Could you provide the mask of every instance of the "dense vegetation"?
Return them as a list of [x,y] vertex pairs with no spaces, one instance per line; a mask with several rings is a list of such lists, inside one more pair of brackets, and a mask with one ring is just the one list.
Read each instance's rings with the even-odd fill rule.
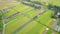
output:
[[2,26],[3,28],[2,23],[2,12],[0,10],[0,31],[2,31]]

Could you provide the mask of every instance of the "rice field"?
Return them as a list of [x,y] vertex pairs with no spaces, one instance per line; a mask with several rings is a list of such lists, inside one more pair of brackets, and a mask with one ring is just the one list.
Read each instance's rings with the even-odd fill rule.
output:
[[[5,34],[43,34],[46,29],[46,28],[49,28],[49,30],[47,30],[46,34],[52,34],[53,33],[53,30],[50,29],[49,25],[50,26],[50,24],[52,22],[53,19],[52,17],[54,15],[54,12],[51,10],[48,9],[48,8],[45,8],[45,6],[41,8],[40,8],[40,10],[35,9],[35,8],[31,7],[31,6],[25,5],[21,3],[17,3],[17,4],[15,3],[17,5],[14,5],[12,7],[8,7],[4,9],[1,9],[1,11],[0,11],[0,21],[1,23],[0,24],[1,26],[0,26],[0,30],[2,30],[3,27],[2,27],[3,25],[2,25],[2,19],[1,18],[2,18],[1,11],[3,12],[3,20],[4,20],[4,24],[5,24],[5,32],[4,32]],[[46,2],[47,4],[53,2],[52,5],[57,6],[60,4],[60,2],[56,0],[53,2],[53,0],[50,1],[48,0],[48,2]],[[40,0],[36,0],[44,4],[44,1],[42,2],[42,0],[41,1]],[[60,23],[60,20],[58,24]],[[10,8],[12,8],[10,9]],[[42,9],[42,8],[44,8]],[[4,12],[4,11],[6,11]],[[47,1],[47,0],[46,0]],[[55,2],[56,2],[56,3]],[[9,9],[8,9],[9,8]]]
[[[26,34],[35,34],[35,33],[39,33],[39,34],[43,32],[47,25],[48,26],[52,19],[51,17],[52,16],[52,11],[48,10],[43,14],[41,16],[38,16],[35,20],[32,18],[35,17],[37,13],[38,14],[38,12],[41,12],[39,10],[31,9],[31,11],[29,10],[28,11],[24,13],[22,11],[18,11],[22,13],[15,17],[14,19],[12,19],[14,17],[10,18],[11,20],[8,21],[8,22],[6,23],[6,32],[5,33],[8,34],[9,33],[9,34],[16,34],[17,32],[18,34],[25,34],[26,33]],[[13,15],[11,13],[13,13],[14,11],[10,11],[6,15],[10,16],[10,15]],[[42,23],[45,24],[46,26],[43,25],[39,23]],[[27,8],[24,8],[24,12]],[[45,20],[42,19],[47,18]],[[16,12],[18,12],[17,10]],[[46,24],[44,22],[46,22]],[[38,21],[41,21],[41,22]],[[22,9],[23,10],[23,8]],[[39,26],[37,27],[37,26]],[[39,33],[39,32],[41,32]],[[21,7],[21,6],[20,6]],[[26,7],[27,7],[27,6]],[[18,8],[18,7],[17,7]],[[20,9],[21,9],[21,8]],[[15,9],[14,10],[15,10]],[[10,14],[10,15],[9,15]],[[6,16],[7,17],[7,16]],[[39,24],[39,25],[38,25]],[[40,31],[41,30],[41,31]],[[24,31],[25,31],[25,32]],[[24,32],[24,33],[23,33]]]

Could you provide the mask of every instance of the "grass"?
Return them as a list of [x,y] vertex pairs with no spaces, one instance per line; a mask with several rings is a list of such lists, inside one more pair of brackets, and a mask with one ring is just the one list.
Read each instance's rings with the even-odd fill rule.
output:
[[[33,18],[38,12],[38,10],[32,10],[31,8],[27,6],[23,6],[23,8],[20,4],[19,6],[17,6],[12,9],[7,13],[3,16],[6,17],[7,17],[17,12],[21,12],[27,14],[26,15],[25,17],[24,14],[20,14],[22,15],[18,14],[20,15],[16,16],[16,18],[14,17],[16,19],[12,20],[11,18],[11,22],[10,20],[7,24],[6,22],[7,26],[6,24],[6,34],[10,34],[14,32],[15,31],[17,31],[17,29],[24,25],[26,23],[31,20],[32,16]],[[32,22],[26,26],[23,27],[26,27],[22,29],[22,30],[16,33],[20,34],[42,34],[46,27],[47,26],[49,25],[52,20],[51,15],[52,17],[53,12],[50,10],[47,11],[43,14],[39,16],[37,17],[39,18],[34,19],[36,20]],[[33,11],[28,12],[30,9]],[[28,18],[29,16],[30,18]],[[20,7],[20,8],[19,9],[19,7]],[[28,11],[27,12],[27,10],[28,10]],[[23,11],[24,12],[22,12],[22,11]],[[36,21],[36,22],[35,23],[35,21]],[[41,23],[42,23],[42,24],[41,25]],[[45,27],[45,25],[46,25],[46,26]],[[23,32],[24,32],[25,33],[23,33]]]
[[[24,5],[20,6],[14,8],[7,13],[3,15],[5,16],[3,17],[7,17],[17,12],[23,12],[21,11],[26,10],[30,7],[26,6],[22,6]],[[20,8],[19,9],[19,7],[20,7]],[[23,9],[23,7],[24,7],[24,8]]]
[[[6,17],[10,16],[18,12],[21,12],[21,14],[18,14],[17,16],[13,17],[12,18],[9,18],[8,22],[6,24],[8,25],[6,25],[6,34],[10,34],[12,33],[25,24],[29,21],[30,21],[32,17],[34,17],[39,12],[38,10],[35,10],[32,7],[26,6],[22,4],[18,5],[7,12],[4,15],[4,18],[6,18]],[[34,21],[31,22],[31,23],[24,27],[21,31],[17,32],[17,34],[42,34],[46,27],[46,26],[49,26],[50,23],[51,23],[52,19],[51,17],[53,15],[53,12],[51,10],[46,11],[45,13],[37,17]],[[48,2],[46,2],[45,4],[51,3],[52,5],[55,5],[58,6],[60,4],[60,2],[56,0],[48,0]],[[2,15],[0,15],[0,30],[2,30],[2,19],[1,19],[2,18]],[[48,30],[47,34],[52,34],[52,30]],[[58,22],[58,25],[60,25],[60,21]],[[40,1],[40,0],[37,0],[37,1]],[[32,10],[31,12],[30,10]],[[29,10],[30,12],[28,12]],[[1,14],[1,13],[0,13]]]
[[[46,27],[46,26],[43,26],[42,24],[39,24],[33,28],[30,31],[29,30],[27,34],[42,34]],[[43,22],[43,24],[44,24],[48,26],[52,20],[50,18],[49,21]],[[42,23],[41,21],[40,23]],[[43,19],[44,20],[44,19]],[[46,19],[45,20],[46,20]],[[39,23],[39,22],[38,22]],[[39,26],[38,26],[39,25]]]
[[2,0],[1,2],[0,0],[0,8],[1,10],[6,8],[9,7],[18,5],[20,3],[14,2],[8,1],[10,2]]
[[40,11],[36,10],[31,10],[33,11],[28,12],[26,15],[31,18],[32,18]]
[[[28,10],[23,11],[23,12],[21,11],[17,16],[12,16],[12,15],[9,18],[7,22],[13,20],[19,17],[21,15],[25,14],[27,12],[33,9],[31,8]],[[18,12],[17,10],[16,12]],[[11,14],[10,12],[9,14]],[[21,12],[22,12],[22,13]]]
[[[14,21],[12,20],[12,22],[11,21],[10,22],[9,21],[6,28],[7,30],[6,31],[8,31],[8,32],[10,31],[9,28],[11,28],[11,26],[13,27],[13,26],[18,26],[18,27],[13,28],[14,30],[11,30],[10,34],[11,33],[16,30],[17,28],[20,27],[22,24],[24,24],[29,21],[31,18],[26,18],[26,22],[24,22],[25,21],[25,16],[24,15],[17,16],[17,18],[15,19]],[[24,17],[24,20],[22,20],[23,18],[18,18],[18,17],[23,16]],[[36,10],[33,10],[30,12],[30,14]],[[18,25],[20,21],[21,24],[20,25]],[[18,19],[17,21],[16,19]],[[13,23],[13,22],[15,22],[15,23]],[[36,13],[37,11],[35,12]],[[29,15],[29,12],[28,12]],[[20,19],[22,19],[20,20]],[[27,20],[27,19],[29,19]],[[26,14],[27,15],[27,14]],[[33,14],[32,14],[33,15]],[[12,23],[12,24],[11,23]],[[16,24],[15,24],[16,23]],[[10,24],[10,25],[9,24]],[[12,24],[13,24],[13,25]],[[14,24],[15,24],[15,25]],[[8,28],[7,28],[8,27]],[[7,33],[6,34],[7,34]]]
[[[22,20],[23,18],[22,17],[24,17],[25,18],[25,16],[21,15],[16,18],[15,21],[12,20],[12,22],[10,21],[10,22],[8,22],[7,27],[6,27],[7,31],[10,31],[9,28],[11,28],[11,26],[13,27],[14,26],[16,25],[16,26],[20,27],[22,24],[24,24],[31,19],[30,18],[27,18],[28,20],[26,20],[26,22],[24,22],[25,21],[25,19],[24,19],[24,21]],[[21,25],[18,25],[20,21],[21,22]],[[14,30],[11,30],[12,33]],[[17,27],[15,28],[15,31]],[[12,26],[11,23],[13,24]],[[19,19],[18,17],[20,17]],[[16,19],[18,19],[17,21]],[[13,22],[15,22],[14,24]],[[16,22],[17,24],[15,24]],[[7,27],[9,27],[7,28]],[[33,12],[33,11],[32,11]],[[21,17],[20,16],[21,16]],[[21,20],[20,19],[21,19]],[[10,25],[9,25],[10,24]],[[15,25],[14,25],[15,24]],[[13,28],[14,29],[14,28]]]
[[[31,27],[30,28],[26,27],[21,31],[18,32],[18,34],[42,34],[42,32],[45,30],[46,26],[42,25],[42,24],[39,24],[43,22],[37,22],[38,24],[33,27],[32,27],[32,29],[30,29]],[[48,18],[47,16],[49,15],[49,16],[51,16],[51,11],[48,10],[48,12],[44,13],[42,17],[44,17],[44,18]],[[49,20],[47,21],[47,19],[45,19],[46,20],[46,22],[43,23],[48,26],[52,20],[51,17],[49,17]],[[33,26],[34,24],[30,24],[28,26],[30,25]],[[41,16],[39,17],[41,19]],[[34,22],[31,22],[34,23]],[[48,15],[46,16],[46,15]],[[50,13],[49,12],[50,12]],[[29,14],[29,13],[28,14]],[[31,14],[31,13],[30,13]],[[45,15],[45,16],[44,15]],[[38,20],[39,20],[39,19]],[[43,20],[44,21],[44,20]],[[28,29],[27,28],[28,28]],[[30,30],[29,29],[30,29]],[[23,33],[24,32],[24,33]]]
[[54,31],[50,29],[45,33],[48,34],[52,34],[53,32]]
[[[9,34],[10,34],[20,27],[28,21],[31,19],[26,17],[25,17],[21,17],[16,20],[8,23],[6,27],[6,34],[10,33]],[[10,31],[11,31],[12,32],[10,32]]]
[[[34,21],[32,22],[28,25],[22,30],[17,33],[17,34],[28,34],[26,33],[32,29],[32,28],[38,24],[38,23]],[[25,33],[23,33],[23,32],[24,32]]]
[[[12,18],[9,18],[9,20],[7,22],[9,21],[16,18],[18,16],[16,16],[13,18],[14,17],[10,15],[12,15],[18,12],[20,12],[19,17],[21,13],[22,14],[25,13],[31,10],[33,10],[33,8],[28,6],[22,5],[24,4],[20,4],[18,5],[10,10],[10,11],[7,12],[9,13],[4,14],[4,18],[8,17],[8,16],[12,17]],[[20,7],[20,8],[19,9],[19,7]],[[23,9],[23,7],[24,7],[24,8]],[[21,10],[21,8],[22,8],[22,9]]]
[[[8,34],[8,33],[11,34],[12,32],[16,31],[16,29],[17,29],[23,25],[31,19],[26,17],[26,16],[23,15],[18,16],[17,18],[7,23],[7,26],[6,26],[6,34]],[[52,11],[49,10],[42,15],[38,17],[35,21],[41,21],[37,23],[42,23],[48,26],[50,23],[51,22]],[[29,31],[27,30],[26,32],[27,32],[27,34],[29,33],[30,34],[42,33],[46,27],[41,24],[38,24],[32,28],[31,30],[29,30]],[[37,10],[32,10],[32,11],[27,13],[26,15],[28,15],[30,17],[34,16],[38,11]],[[26,30],[23,30],[21,32],[18,32],[18,33],[21,33]],[[25,29],[28,28],[28,27],[23,28]],[[31,25],[30,23],[28,26]],[[27,19],[29,19],[27,20]],[[25,19],[26,19],[26,20]],[[33,22],[32,22],[33,23]],[[33,25],[33,24],[32,24]],[[27,31],[28,31],[28,32]]]
[[[42,28],[40,27],[42,27],[44,26],[38,23],[37,25],[33,27],[30,31],[27,32],[27,34],[38,34],[40,29]],[[41,30],[41,31],[42,31],[43,30]]]
[[[55,6],[59,6],[60,3],[59,0],[48,0],[44,3],[49,4],[51,4]],[[41,1],[43,2],[45,0]]]
[[51,17],[53,13],[53,12],[49,10],[47,11],[42,15],[39,16],[39,17],[35,20],[44,24],[48,24],[43,22],[47,22],[50,21]]

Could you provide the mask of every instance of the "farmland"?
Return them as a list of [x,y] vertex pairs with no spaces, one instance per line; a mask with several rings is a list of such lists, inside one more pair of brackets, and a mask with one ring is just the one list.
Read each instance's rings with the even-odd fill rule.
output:
[[[6,23],[6,34],[10,33],[9,34],[15,34],[18,33],[18,34],[25,34],[22,32],[25,31],[27,27],[29,29],[25,32],[26,34],[33,34],[34,33],[35,34],[35,33],[38,33],[39,31],[41,29],[40,33],[41,32],[40,34],[45,30],[46,26],[48,26],[49,24],[52,21],[52,18],[51,17],[53,15],[53,12],[51,10],[47,10],[45,13],[42,13],[42,15],[39,15],[39,13],[40,11],[39,10],[36,10],[34,8],[33,9],[31,8],[31,10],[28,10],[27,12],[24,12],[28,8],[30,9],[27,5],[26,8],[22,8],[20,11],[16,11],[16,12],[20,12],[21,14],[18,15],[18,16],[15,16],[15,18],[11,17],[10,20]],[[15,12],[15,11],[11,11],[11,10],[3,16],[7,15],[6,17],[8,17],[9,16],[9,14],[11,15],[13,12]],[[36,16],[36,13],[38,17],[37,18],[33,19]],[[21,4],[19,9],[21,8]],[[24,11],[23,12],[21,12],[24,9]],[[14,8],[14,10],[17,10]],[[44,18],[47,18],[44,20]],[[32,32],[32,31],[35,31],[35,32]],[[16,8],[18,8],[17,6]],[[37,31],[35,31],[36,29]],[[41,22],[38,22],[41,21]],[[46,22],[44,23],[44,22]],[[34,23],[34,25],[33,24]],[[41,23],[43,23],[41,24]],[[47,25],[45,26],[45,25]],[[39,26],[37,27],[37,26]],[[30,30],[32,30],[30,31]],[[19,6],[19,5],[18,5]],[[23,12],[24,12],[24,13]],[[13,19],[13,20],[12,20]],[[36,23],[35,23],[36,22]],[[39,25],[38,25],[39,24]],[[29,27],[30,26],[30,27]],[[32,27],[31,26],[32,26]],[[34,26],[34,27],[33,27]],[[29,27],[29,28],[28,27]],[[38,28],[39,28],[39,29]],[[37,30],[38,29],[38,30]],[[37,32],[38,31],[38,32]]]
[[[60,3],[59,0],[58,1],[56,0],[55,1],[53,0],[49,1],[51,0],[45,0],[47,1],[41,0],[34,1],[34,0],[29,1],[23,0],[24,1],[20,0],[22,1],[18,0],[15,1],[14,0],[8,1],[7,2],[3,1],[2,3],[3,3],[0,8],[1,9],[0,12],[0,32],[3,32],[3,34],[59,34],[60,30],[60,19],[57,14],[54,14],[59,12],[59,10],[57,10],[58,9],[60,8],[58,8]],[[57,26],[59,26],[58,28],[57,30]],[[55,7],[56,9],[56,10],[55,12]],[[50,5],[50,6],[49,7],[49,5]],[[59,19],[58,20],[58,18],[59,18]],[[55,22],[54,23],[54,21],[55,21]],[[55,30],[55,28],[56,28],[56,29]]]

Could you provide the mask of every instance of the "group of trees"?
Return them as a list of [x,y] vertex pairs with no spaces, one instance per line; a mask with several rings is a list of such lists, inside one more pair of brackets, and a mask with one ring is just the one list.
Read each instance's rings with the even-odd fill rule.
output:
[[55,16],[56,14],[58,17],[59,19],[60,17],[60,15],[57,14],[60,13],[60,6],[54,6],[50,4],[46,7],[48,7],[48,9],[53,10]]
[[42,4],[41,3],[37,1],[25,0],[21,2],[24,3],[26,5],[28,5],[35,8],[36,9],[40,9]]
[[59,20],[57,23],[56,27],[55,28],[56,31],[60,33],[60,6],[54,6],[50,4],[46,7],[48,7],[48,9],[53,10],[54,14],[52,17],[54,18],[58,18]]

